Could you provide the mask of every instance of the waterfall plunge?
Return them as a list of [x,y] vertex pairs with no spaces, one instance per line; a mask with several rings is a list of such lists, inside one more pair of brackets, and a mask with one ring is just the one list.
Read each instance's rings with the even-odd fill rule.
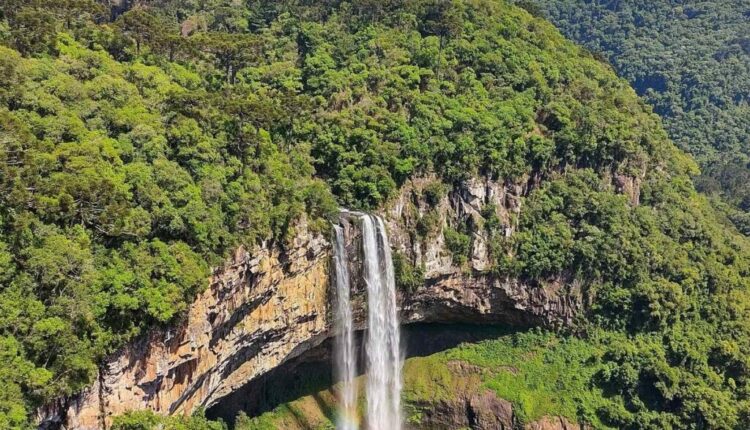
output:
[[[401,376],[400,329],[396,306],[395,280],[391,252],[384,224],[381,218],[362,214],[360,218],[362,223],[361,231],[364,264],[363,275],[367,291],[367,327],[365,348],[367,369],[366,393],[367,405],[367,421],[369,430],[401,430],[400,392],[402,387]],[[349,300],[349,275],[344,244],[344,235],[340,227],[336,226],[336,257],[337,319],[338,323],[336,361],[337,373],[342,382],[341,397],[341,417],[337,425],[338,430],[349,430],[355,428],[353,414],[356,397],[353,376],[356,367],[352,331],[352,315]]]
[[335,346],[336,376],[341,383],[340,396],[340,414],[337,424],[337,430],[355,430],[357,426],[356,421],[356,388],[355,384],[356,372],[356,364],[353,323],[350,301],[350,280],[343,228],[334,225],[336,242],[334,252],[336,287],[336,342]]
[[395,283],[390,248],[382,220],[371,216],[364,216],[362,227],[362,235],[365,265],[365,279],[368,297],[367,334],[366,348],[368,369],[366,391],[367,401],[368,424],[371,430],[397,430],[401,428],[400,405],[401,379],[400,334],[396,308]]

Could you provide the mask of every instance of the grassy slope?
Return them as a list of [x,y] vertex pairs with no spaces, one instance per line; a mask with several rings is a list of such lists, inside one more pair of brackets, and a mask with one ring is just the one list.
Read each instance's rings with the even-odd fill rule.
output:
[[[407,421],[417,425],[422,419],[421,406],[456,400],[460,394],[469,394],[485,389],[493,390],[498,396],[513,402],[515,414],[520,421],[528,423],[546,416],[563,416],[574,422],[585,420],[590,422],[594,428],[608,428],[596,418],[595,411],[606,403],[601,390],[590,386],[589,381],[598,369],[597,358],[601,353],[595,342],[567,339],[546,333],[529,332],[508,335],[475,344],[467,344],[433,355],[408,359],[404,367],[405,389],[403,395]],[[317,429],[332,428],[334,398],[332,389],[328,389],[279,406],[273,411],[253,419],[241,418],[238,423],[237,430],[298,429]]]

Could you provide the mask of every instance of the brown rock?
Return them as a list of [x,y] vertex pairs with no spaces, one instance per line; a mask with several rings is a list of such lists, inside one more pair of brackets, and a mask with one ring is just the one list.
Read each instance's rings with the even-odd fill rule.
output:
[[[209,288],[196,298],[183,322],[165,331],[155,331],[122,349],[103,363],[97,381],[83,393],[45,406],[36,412],[40,427],[90,430],[110,427],[113,416],[132,410],[149,409],[161,414],[189,414],[199,407],[208,407],[249,382],[318,345],[330,336],[329,283],[330,245],[323,236],[310,234],[302,223],[292,245],[285,250],[263,246],[250,253],[244,247],[237,250],[227,264],[211,276]],[[412,263],[426,268],[425,286],[399,297],[403,322],[456,322],[501,323],[519,326],[562,325],[571,322],[582,306],[580,287],[574,283],[527,284],[515,279],[491,276],[486,270],[491,266],[484,229],[476,229],[468,267],[456,267],[445,247],[442,231],[445,226],[469,222],[478,225],[483,222],[481,214],[487,205],[492,205],[507,234],[512,234],[515,228],[511,221],[520,210],[522,186],[488,181],[469,181],[445,195],[432,210],[426,202],[423,191],[433,178],[411,180],[384,215],[393,248],[407,257]],[[474,411],[479,428],[510,428],[508,403],[482,394],[460,401],[464,418],[467,405]],[[431,209],[439,221],[437,231],[427,237],[416,237],[413,233],[418,222]],[[364,319],[364,286],[355,281],[353,289],[354,314],[360,328]],[[359,266],[356,221],[347,227],[352,265]],[[437,417],[452,413],[457,404],[435,405]],[[359,273],[358,267],[352,267],[352,275]]]
[[467,409],[469,425],[472,429],[481,430],[509,430],[513,429],[513,411],[512,404],[504,399],[498,398],[494,392],[487,390],[482,393],[473,395],[469,400]]
[[529,424],[525,426],[525,430],[582,430],[586,427],[577,424],[573,424],[568,421],[564,418],[560,417],[543,417],[543,418],[535,422]]

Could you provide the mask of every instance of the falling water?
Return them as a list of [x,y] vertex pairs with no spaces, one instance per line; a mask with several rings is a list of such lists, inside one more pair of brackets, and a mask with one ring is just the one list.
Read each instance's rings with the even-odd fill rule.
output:
[[365,263],[364,274],[368,297],[367,333],[366,350],[368,367],[366,388],[367,406],[367,422],[370,430],[401,430],[400,406],[401,376],[400,335],[396,307],[395,284],[390,247],[382,220],[365,214],[362,219],[362,237]]
[[350,278],[343,229],[339,226],[334,226],[335,232],[335,248],[334,253],[336,288],[336,349],[336,375],[341,384],[340,393],[340,412],[337,423],[337,430],[353,430],[357,429],[356,416],[356,388],[355,384],[356,368],[352,312],[350,301]]
[[[360,218],[364,266],[362,270],[367,292],[366,343],[365,347],[367,371],[366,384],[367,414],[366,421],[369,430],[402,430],[400,399],[402,386],[401,373],[400,329],[397,312],[394,271],[390,247],[384,223],[381,218],[359,213],[347,212]],[[336,375],[341,382],[340,397],[340,412],[336,430],[357,430],[356,407],[356,361],[350,295],[350,277],[343,230],[340,226],[335,226],[335,260],[337,301],[336,306]]]
[[390,400],[390,409],[392,416],[392,425],[386,428],[401,430],[401,411],[400,398],[402,387],[401,370],[402,362],[400,338],[400,325],[397,310],[395,276],[390,246],[383,220],[378,217],[377,221],[380,234],[381,247],[383,254],[382,263],[384,267],[385,279],[385,305],[387,328],[387,346],[389,350]]

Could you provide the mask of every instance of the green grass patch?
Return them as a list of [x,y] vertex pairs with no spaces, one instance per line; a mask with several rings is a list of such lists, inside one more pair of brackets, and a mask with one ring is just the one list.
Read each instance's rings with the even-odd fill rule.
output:
[[[406,360],[403,371],[404,383],[403,399],[405,420],[418,429],[426,410],[434,405],[472,395],[487,389],[494,391],[498,396],[513,403],[515,416],[521,424],[534,422],[546,416],[562,416],[572,422],[589,424],[593,429],[612,429],[600,420],[599,413],[613,404],[593,382],[594,376],[600,369],[605,342],[595,338],[585,340],[538,331],[508,334],[498,330],[498,337],[475,343],[466,343],[439,353],[424,357],[416,357]],[[319,419],[306,420],[305,413],[309,413],[312,395],[281,405],[271,412],[254,419],[245,419],[247,424],[238,428],[244,430],[263,430],[280,428],[292,418],[295,424],[302,424],[299,428],[318,428]],[[364,415],[364,395],[360,394],[359,410]],[[314,416],[324,414],[332,418],[331,412],[315,410]]]
[[607,403],[600,390],[591,384],[592,378],[598,368],[596,357],[602,353],[595,344],[574,338],[560,337],[553,334],[534,332],[524,332],[474,344],[466,344],[438,355],[445,362],[458,360],[487,369],[482,375],[483,386],[492,389],[501,397],[513,403],[516,414],[523,422],[530,422],[546,416],[563,416],[574,422],[587,422],[598,428],[607,428],[597,419],[596,412]]

